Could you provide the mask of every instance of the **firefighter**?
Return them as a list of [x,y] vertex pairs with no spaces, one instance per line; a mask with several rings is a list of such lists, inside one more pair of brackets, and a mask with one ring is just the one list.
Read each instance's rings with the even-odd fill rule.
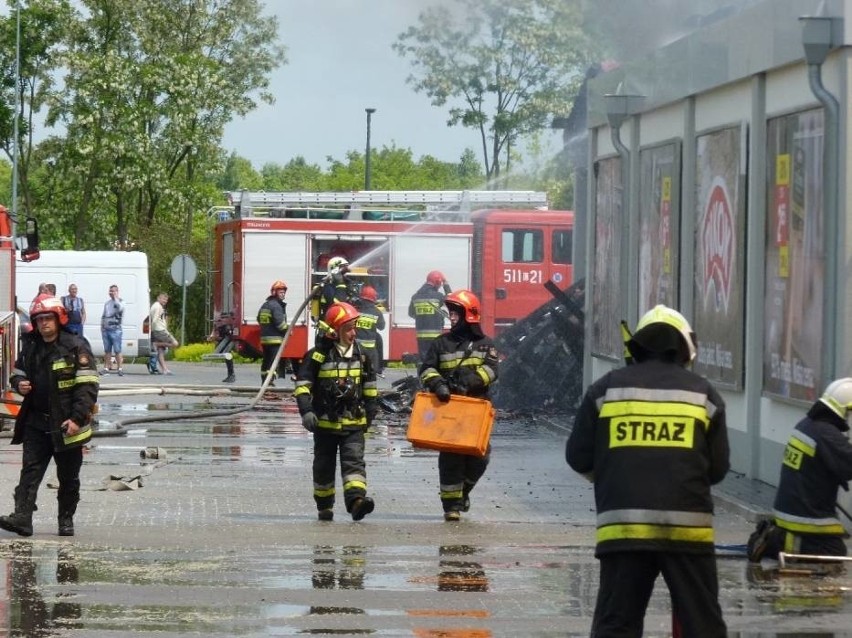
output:
[[354,521],[361,520],[374,509],[373,499],[367,496],[366,470],[364,461],[365,431],[378,410],[376,376],[369,359],[355,340],[358,310],[346,302],[336,302],[329,307],[324,320],[331,332],[305,355],[298,373],[294,393],[304,428],[313,433],[314,445],[313,475],[314,495],[319,521],[333,521],[333,508],[335,501],[335,465],[339,453],[345,506]]
[[685,637],[726,637],[726,627],[718,600],[718,580],[714,554],[712,485],[722,481],[730,466],[724,402],[709,381],[687,369],[696,354],[696,339],[687,320],[675,310],[660,304],[641,317],[634,334],[626,341],[633,363],[611,371],[592,384],[584,396],[566,447],[566,459],[573,469],[593,481],[597,513],[597,541],[595,554],[600,562],[600,582],[592,629],[593,636],[642,636],[645,610],[660,571],[669,589],[676,625]]
[[[449,294],[443,301],[448,310],[451,327],[449,332],[433,339],[420,367],[420,378],[423,386],[436,395],[441,402],[449,402],[452,394],[483,398],[487,398],[489,389],[496,380],[498,372],[498,355],[492,340],[483,334],[480,325],[480,303],[475,294],[467,290],[460,290]],[[467,512],[470,507],[470,493],[487,468],[490,458],[490,444],[484,457],[445,452],[439,452],[439,470],[440,496],[446,521],[459,521],[461,512]]]
[[433,340],[442,334],[446,315],[443,304],[446,295],[450,293],[451,289],[444,275],[440,271],[434,270],[427,274],[426,281],[414,294],[410,301],[408,312],[409,316],[415,320],[415,327],[419,357],[422,362]]
[[31,536],[33,532],[32,520],[38,490],[51,459],[55,460],[58,483],[58,535],[74,536],[73,516],[76,511],[80,490],[79,475],[83,459],[83,446],[92,436],[91,422],[98,394],[99,382],[96,363],[87,342],[79,337],[61,329],[69,320],[61,299],[46,296],[34,304],[31,314],[35,330],[21,336],[22,346],[10,378],[10,385],[24,398],[15,423],[12,444],[24,444],[19,483],[14,491],[15,510],[12,514],[0,517],[0,527],[22,536]]
[[844,539],[849,537],[835,511],[839,487],[848,488],[848,483],[852,478],[852,444],[849,440],[850,422],[852,418],[852,378],[837,379],[829,385],[822,396],[809,409],[806,416],[795,427],[786,445],[774,505],[774,517],[772,521],[761,521],[749,540],[748,546],[749,560],[759,562],[762,557],[777,558],[780,551],[788,553],[836,556],[847,556],[847,549]]
[[379,331],[385,329],[386,324],[382,310],[377,306],[378,296],[377,291],[371,286],[365,285],[360,290],[357,307],[360,315],[356,323],[356,339],[371,362],[372,369],[378,374],[382,374],[382,362],[383,358]]
[[[257,316],[257,320],[260,327],[260,342],[262,347],[261,384],[265,381],[271,369],[278,351],[288,328],[285,298],[287,291],[287,284],[281,280],[276,280],[271,284],[270,293],[259,309]],[[276,376],[284,376],[286,372],[286,360],[283,356],[279,359],[277,371],[273,373],[273,377],[268,386],[275,386],[274,380]]]
[[315,318],[317,322],[325,316],[329,307],[334,303],[340,301],[350,303],[356,296],[352,292],[349,274],[350,264],[344,257],[338,256],[328,259],[328,273],[319,291],[318,308],[318,313]]

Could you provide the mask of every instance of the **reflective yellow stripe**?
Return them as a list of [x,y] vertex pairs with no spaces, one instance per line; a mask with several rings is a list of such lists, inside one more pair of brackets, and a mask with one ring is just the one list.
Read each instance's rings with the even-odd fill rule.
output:
[[713,527],[691,527],[665,526],[641,524],[614,524],[598,528],[596,536],[598,542],[622,540],[666,540],[684,542],[692,542],[713,543],[714,537]]
[[808,455],[808,456],[815,457],[816,452],[814,447],[796,438],[789,438],[788,445]]
[[80,373],[75,377],[74,384],[80,384],[91,383],[99,386],[99,377],[92,371],[86,371],[85,375]]
[[321,369],[318,373],[318,378],[350,378],[357,379],[361,377],[361,371],[360,367],[354,367],[348,370],[335,367],[327,369]]
[[668,416],[694,419],[702,423],[706,428],[709,424],[709,418],[705,407],[692,404],[660,401],[648,402],[627,400],[629,401],[608,401],[601,406],[600,418],[612,418],[622,416]]
[[68,380],[61,380],[57,382],[57,387],[60,389],[66,389],[72,387],[76,384],[76,379],[70,379]]
[[63,441],[66,446],[74,444],[85,441],[91,438],[92,434],[92,430],[90,424],[82,428],[79,432],[73,435],[67,435],[63,437]]
[[68,364],[63,358],[52,363],[52,369],[55,371],[73,367],[72,364]]
[[776,524],[780,527],[795,533],[814,534],[839,535],[844,535],[845,531],[843,525],[838,522],[834,522],[820,525],[813,523],[797,522],[776,518]]
[[313,492],[315,496],[322,498],[323,497],[327,497],[335,495],[335,489],[334,487],[326,489],[321,489],[315,488]]
[[367,484],[364,480],[353,480],[344,482],[343,487],[344,491],[349,490],[353,488],[360,488],[366,491]]

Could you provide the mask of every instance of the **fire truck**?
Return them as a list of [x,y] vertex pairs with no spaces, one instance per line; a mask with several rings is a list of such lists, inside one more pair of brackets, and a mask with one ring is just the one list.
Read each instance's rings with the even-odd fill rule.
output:
[[217,208],[218,217],[213,232],[212,319],[220,338],[227,334],[239,354],[253,358],[260,357],[259,328],[255,318],[275,279],[288,283],[288,319],[295,324],[283,356],[299,360],[313,343],[315,328],[309,305],[295,317],[292,313],[327,275],[328,260],[339,255],[350,263],[349,277],[355,289],[368,284],[377,290],[387,320],[382,336],[384,360],[401,360],[404,354],[417,352],[414,321],[408,314],[409,301],[431,270],[441,270],[452,289],[470,288],[481,298],[483,330],[493,337],[550,299],[543,285],[550,280],[563,289],[571,283],[573,212],[547,209],[546,193],[527,191],[367,191],[342,193],[260,192],[226,192],[230,206]]
[[39,258],[37,221],[29,216],[25,219],[24,234],[16,238],[12,216],[4,206],[0,205],[0,431],[9,425],[18,413],[21,398],[10,389],[8,382],[18,351],[18,336],[21,329],[19,311],[15,296],[16,243],[22,244],[21,259],[26,262]]

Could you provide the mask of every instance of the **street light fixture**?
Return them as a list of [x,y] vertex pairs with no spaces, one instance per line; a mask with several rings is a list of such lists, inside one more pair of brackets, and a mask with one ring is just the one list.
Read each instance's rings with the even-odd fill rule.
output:
[[365,111],[367,116],[366,123],[366,142],[365,165],[365,191],[369,191],[371,188],[371,147],[370,143],[371,133],[371,115],[376,112],[376,108],[366,108]]

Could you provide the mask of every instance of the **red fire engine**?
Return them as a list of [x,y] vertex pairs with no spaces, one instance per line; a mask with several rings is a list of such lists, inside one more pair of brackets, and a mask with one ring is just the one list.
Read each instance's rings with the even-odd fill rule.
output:
[[484,331],[494,336],[551,298],[542,284],[550,280],[563,288],[571,282],[573,212],[546,210],[546,194],[527,191],[373,191],[342,193],[269,193],[241,191],[227,194],[233,209],[221,209],[215,228],[212,307],[214,324],[229,331],[239,353],[256,358],[260,351],[256,313],[268,294],[271,282],[281,279],[288,283],[288,318],[295,326],[283,356],[299,359],[313,342],[314,327],[308,307],[297,317],[292,313],[326,275],[328,259],[340,255],[350,262],[350,276],[355,286],[369,284],[375,288],[386,311],[386,330],[382,333],[385,360],[400,360],[404,353],[417,353],[413,319],[407,314],[411,296],[422,285],[429,271],[440,269],[453,289],[470,288],[480,296]]

